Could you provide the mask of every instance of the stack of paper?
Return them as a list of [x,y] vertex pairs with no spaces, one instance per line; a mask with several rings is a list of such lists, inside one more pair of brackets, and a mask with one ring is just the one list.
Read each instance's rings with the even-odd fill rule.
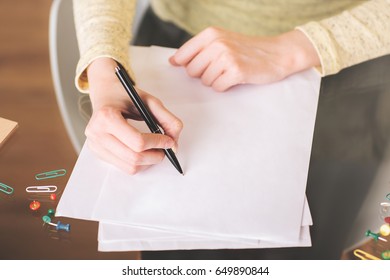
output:
[[[159,97],[169,109],[184,122],[184,129],[181,136],[177,155],[186,176],[181,176],[168,160],[134,176],[128,175],[98,159],[84,146],[57,209],[57,215],[99,221],[99,251],[242,248],[310,246],[310,234],[311,216],[305,197],[305,192],[320,83],[320,76],[313,70],[303,72],[280,82],[264,86],[242,85],[223,93],[217,93],[201,84],[199,80],[188,77],[184,70],[170,65],[167,60],[174,50],[157,47],[131,49],[132,64],[139,87]],[[138,128],[147,131],[145,126],[138,122]]]

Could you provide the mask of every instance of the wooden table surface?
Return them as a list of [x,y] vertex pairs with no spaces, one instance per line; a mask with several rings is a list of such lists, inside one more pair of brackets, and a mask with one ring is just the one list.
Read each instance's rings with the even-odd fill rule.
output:
[[[3,0],[0,3],[0,117],[18,122],[19,126],[16,131],[0,149],[0,182],[14,187],[14,192],[11,196],[0,192],[0,259],[138,259],[140,254],[131,252],[123,253],[102,253],[97,251],[97,223],[70,219],[61,219],[61,222],[71,224],[71,232],[57,232],[44,225],[41,218],[51,208],[55,209],[62,190],[65,186],[77,158],[77,155],[72,146],[64,127],[57,104],[51,77],[48,44],[48,28],[51,0],[23,0],[19,1]],[[36,197],[25,192],[25,187],[37,184],[52,184],[58,187],[57,200],[53,201],[40,195],[41,207],[36,213],[29,209],[30,202]],[[35,174],[56,169],[66,169],[67,175],[39,182],[35,178]]]

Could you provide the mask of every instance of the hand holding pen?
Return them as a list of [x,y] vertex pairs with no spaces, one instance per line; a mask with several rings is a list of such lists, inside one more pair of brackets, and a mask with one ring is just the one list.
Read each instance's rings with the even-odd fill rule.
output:
[[[123,69],[119,64],[115,69],[117,77],[118,77],[133,103],[136,108],[147,125],[152,133],[157,134],[163,134],[158,125],[154,117],[138,94],[136,90],[133,85],[133,83],[124,68]],[[182,169],[178,160],[175,154],[171,148],[165,148],[164,150],[165,154],[172,164],[178,171],[180,174],[184,175]]]
[[108,58],[98,58],[88,68],[88,76],[90,96],[93,109],[93,113],[86,130],[87,142],[92,151],[104,160],[116,166],[125,172],[131,174],[137,173],[152,165],[160,163],[165,157],[164,149],[174,148],[179,138],[182,128],[182,122],[162,105],[160,100],[138,89],[138,92],[154,117],[166,134],[142,133],[131,125],[131,119],[142,120],[142,119],[125,90],[115,74],[116,61]]

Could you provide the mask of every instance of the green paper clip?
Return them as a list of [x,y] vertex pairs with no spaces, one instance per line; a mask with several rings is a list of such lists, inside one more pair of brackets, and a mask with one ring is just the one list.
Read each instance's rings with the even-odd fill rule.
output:
[[13,193],[14,189],[11,187],[5,184],[1,183],[0,184],[0,191],[1,191],[9,195]]
[[52,178],[63,176],[66,174],[66,170],[64,169],[58,169],[60,170],[56,170],[40,173],[35,175],[36,180],[42,180]]

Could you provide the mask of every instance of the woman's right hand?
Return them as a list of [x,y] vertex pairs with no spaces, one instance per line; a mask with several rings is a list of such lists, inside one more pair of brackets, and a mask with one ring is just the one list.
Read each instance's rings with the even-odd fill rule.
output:
[[151,165],[156,164],[162,161],[164,157],[164,153],[163,149],[171,148],[176,149],[180,133],[182,129],[183,125],[181,121],[163,106],[162,102],[155,97],[139,89],[137,91],[165,133],[165,135],[149,133],[142,133],[132,126],[130,119],[143,121],[141,117],[115,74],[116,61],[110,58],[98,58],[91,63],[87,70],[89,85],[89,89],[93,112],[85,131],[87,138],[87,143],[91,150],[101,158],[130,174],[134,174],[142,170]]

